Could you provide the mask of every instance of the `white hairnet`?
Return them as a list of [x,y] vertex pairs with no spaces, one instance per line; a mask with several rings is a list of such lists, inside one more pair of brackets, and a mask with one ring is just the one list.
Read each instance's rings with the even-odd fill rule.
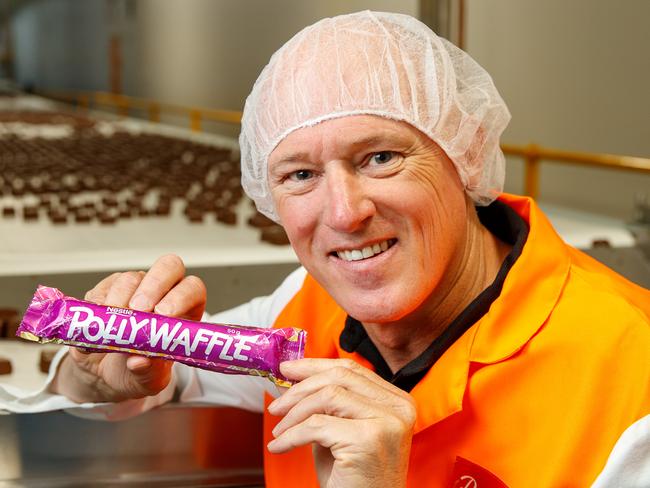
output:
[[505,162],[498,141],[510,118],[509,112],[487,72],[467,54],[434,33],[423,23],[407,15],[365,11],[321,20],[299,32],[275,53],[258,78],[245,104],[240,139],[243,189],[255,202],[259,211],[278,221],[268,184],[267,163],[269,155],[282,139],[295,130],[333,118],[352,115],[370,114],[407,122],[428,136],[442,148],[453,162],[467,193],[477,204],[486,205],[495,199],[503,186]]

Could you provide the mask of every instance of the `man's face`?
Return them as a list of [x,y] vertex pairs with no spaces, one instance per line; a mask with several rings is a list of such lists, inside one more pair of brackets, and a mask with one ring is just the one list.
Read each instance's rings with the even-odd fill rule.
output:
[[269,158],[269,182],[278,214],[300,261],[348,314],[365,323],[393,322],[424,308],[435,292],[445,292],[437,287],[464,249],[467,221],[467,207],[463,189],[452,163],[440,148],[426,136],[408,124],[374,116],[363,115],[337,118],[295,131],[288,136],[274,149]]

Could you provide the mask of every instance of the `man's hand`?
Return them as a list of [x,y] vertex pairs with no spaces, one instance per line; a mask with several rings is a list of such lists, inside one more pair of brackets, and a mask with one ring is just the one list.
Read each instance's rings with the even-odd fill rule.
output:
[[[52,391],[66,396],[76,402],[112,402],[158,394],[170,382],[172,361],[119,353],[88,353],[71,346],[69,353],[63,361],[51,386]],[[153,311],[165,315],[200,320],[204,310],[207,296],[205,286],[199,278],[185,275],[185,266],[178,256],[169,254],[158,259],[148,272],[136,272],[116,273],[104,279],[85,295],[85,299],[90,302],[117,307],[124,307],[147,312]]]
[[416,411],[411,395],[385,381],[369,370],[348,359],[304,359],[282,363],[280,369],[287,378],[300,381],[268,406],[270,414],[284,416],[272,432],[276,438],[267,445],[271,453],[283,453],[301,445],[312,444],[313,452],[320,486],[324,488],[388,487],[397,488],[405,486]]

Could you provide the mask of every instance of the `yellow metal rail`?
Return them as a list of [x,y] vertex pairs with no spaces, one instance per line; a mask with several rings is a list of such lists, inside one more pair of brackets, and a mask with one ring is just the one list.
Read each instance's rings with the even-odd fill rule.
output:
[[208,109],[193,107],[189,107],[134,97],[103,92],[77,93],[53,92],[41,92],[40,95],[57,100],[73,104],[83,110],[95,108],[108,108],[113,110],[120,116],[129,116],[131,109],[138,109],[146,112],[150,121],[159,123],[161,112],[172,113],[187,116],[191,130],[198,132],[202,130],[202,121],[207,120],[232,124],[240,124],[242,112],[236,111]]
[[539,169],[541,161],[565,164],[573,164],[592,167],[637,172],[650,174],[650,158],[646,158],[620,155],[576,152],[540,147],[534,144],[530,144],[526,146],[518,146],[507,144],[502,144],[502,149],[506,155],[518,156],[524,158],[525,170],[525,194],[537,199],[540,184]]
[[[203,130],[203,121],[207,120],[232,124],[240,124],[242,113],[238,111],[220,110],[181,106],[157,101],[102,92],[76,93],[47,92],[40,95],[74,104],[83,111],[91,108],[108,107],[122,116],[128,116],[131,109],[139,109],[146,112],[150,121],[159,123],[161,112],[169,112],[187,116],[191,130],[199,132]],[[522,146],[502,144],[504,154],[523,158],[525,166],[525,193],[534,198],[538,197],[540,184],[539,171],[541,162],[572,164],[600,168],[637,172],[650,174],[650,158],[617,155],[576,152],[540,147],[534,144]]]

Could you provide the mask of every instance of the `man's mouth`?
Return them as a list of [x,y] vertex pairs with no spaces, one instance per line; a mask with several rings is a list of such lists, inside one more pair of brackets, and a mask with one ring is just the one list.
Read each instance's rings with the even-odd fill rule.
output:
[[344,261],[356,261],[370,258],[382,253],[394,245],[397,241],[397,239],[392,238],[387,240],[364,247],[360,249],[349,249],[337,251],[334,254]]

